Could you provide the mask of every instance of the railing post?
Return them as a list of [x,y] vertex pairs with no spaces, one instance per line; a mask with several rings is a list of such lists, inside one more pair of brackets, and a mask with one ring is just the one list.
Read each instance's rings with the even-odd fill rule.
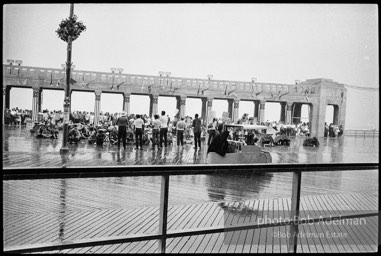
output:
[[159,226],[159,234],[163,236],[159,241],[158,246],[159,244],[159,252],[161,253],[165,253],[166,247],[166,243],[167,225],[168,205],[169,184],[169,175],[164,175],[162,176],[161,177],[161,184],[160,205]]
[[[301,187],[301,171],[295,171],[297,172],[293,172],[292,191],[291,204],[291,211],[290,216],[291,220],[298,220],[299,218],[300,199]],[[298,224],[291,224],[290,227],[290,235],[288,239],[288,252],[291,253],[296,253],[297,251],[297,246],[298,228]]]

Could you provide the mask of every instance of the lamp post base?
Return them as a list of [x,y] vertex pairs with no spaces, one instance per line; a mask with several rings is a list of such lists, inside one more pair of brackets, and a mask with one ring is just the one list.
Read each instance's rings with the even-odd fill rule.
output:
[[69,149],[66,147],[62,147],[60,150],[60,154],[62,154],[69,153]]

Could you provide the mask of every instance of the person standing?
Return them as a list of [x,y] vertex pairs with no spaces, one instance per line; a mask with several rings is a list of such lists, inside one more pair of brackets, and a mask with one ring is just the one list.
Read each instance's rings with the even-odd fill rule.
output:
[[198,114],[195,114],[195,119],[193,121],[192,128],[193,126],[194,139],[195,145],[194,149],[198,150],[197,149],[197,144],[201,150],[201,121],[198,117]]
[[159,138],[161,123],[159,119],[159,115],[157,114],[154,115],[154,120],[152,122],[153,127],[152,132],[152,149],[155,149],[155,145],[158,145],[159,148]]
[[117,119],[116,125],[118,125],[118,149],[120,149],[120,141],[122,138],[123,144],[124,149],[126,149],[126,131],[128,123],[128,118],[127,120],[126,114],[124,111],[121,116]]
[[185,120],[184,122],[184,117],[181,117],[181,120],[177,122],[176,126],[177,138],[177,146],[179,146],[181,144],[182,147],[184,143],[183,138],[184,132],[186,125]]
[[143,150],[143,140],[142,135],[143,137],[144,122],[141,118],[139,114],[137,114],[133,124],[135,131],[136,149],[137,150],[138,150],[140,144],[140,149]]
[[214,117],[212,122],[208,127],[208,134],[209,132],[208,141],[208,145],[209,147],[210,143],[212,140],[216,135],[217,123],[217,119],[215,118]]
[[161,121],[160,136],[160,144],[159,148],[162,148],[163,144],[163,140],[164,142],[165,147],[167,147],[167,142],[168,124],[168,118],[165,111],[162,111],[161,114],[160,123]]

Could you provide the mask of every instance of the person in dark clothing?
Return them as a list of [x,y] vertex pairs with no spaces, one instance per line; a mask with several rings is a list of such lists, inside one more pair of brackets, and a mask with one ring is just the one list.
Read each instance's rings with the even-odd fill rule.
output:
[[193,120],[193,124],[194,140],[195,145],[194,149],[197,149],[197,144],[201,150],[201,121],[198,117],[198,114],[195,114],[195,119]]
[[303,146],[312,147],[319,147],[319,145],[320,145],[318,140],[317,137],[312,137],[314,138],[306,138],[303,143]]
[[102,147],[104,143],[105,137],[106,139],[105,130],[103,129],[99,129],[96,136],[96,144],[97,146],[101,146]]
[[122,116],[117,119],[116,125],[118,125],[118,149],[120,149],[120,141],[122,138],[123,144],[124,149],[126,149],[126,138],[127,134],[126,131],[128,124],[128,120],[125,112],[123,112]]
[[229,131],[225,131],[220,134],[216,135],[215,137],[210,144],[208,148],[207,153],[211,152],[215,152],[220,155],[223,156],[228,152],[228,147],[229,145],[227,139],[229,135]]

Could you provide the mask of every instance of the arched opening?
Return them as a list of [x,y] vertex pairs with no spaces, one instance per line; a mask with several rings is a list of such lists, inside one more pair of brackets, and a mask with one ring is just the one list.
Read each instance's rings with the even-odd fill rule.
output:
[[20,88],[12,87],[10,91],[9,105],[9,109],[16,108],[24,110],[32,110],[33,89],[24,88]]
[[334,106],[332,105],[328,105],[326,106],[325,121],[328,125],[332,123],[333,125],[334,121]]
[[[150,101],[150,99],[148,95],[131,95],[130,98],[130,114],[144,114],[149,115]],[[159,112],[160,113],[161,109]]]
[[194,117],[196,113],[200,115],[202,110],[202,100],[199,98],[186,98],[185,113],[186,116]]
[[177,106],[176,108],[177,104],[176,97],[166,96],[159,96],[158,99],[158,111],[159,115],[163,109],[169,117],[173,120],[178,111]]
[[242,118],[243,114],[248,114],[248,118],[253,117],[254,117],[254,102],[252,101],[240,101],[239,110],[239,116],[237,117]]
[[308,104],[303,104],[301,108],[301,122],[304,123],[309,123],[310,121],[310,105]]
[[217,118],[222,118],[224,112],[228,112],[228,101],[226,100],[214,99],[213,102],[212,107],[212,111],[214,111],[216,119]]
[[276,122],[280,121],[281,106],[280,103],[276,102],[266,102],[265,109],[265,121],[273,122],[276,121]]
[[79,111],[94,112],[95,100],[95,95],[93,92],[89,92],[73,91],[71,95],[71,112],[75,111]]
[[123,96],[122,94],[108,93],[102,93],[101,98],[101,111],[104,113],[108,112],[109,114],[119,113],[123,111]]
[[65,92],[62,90],[54,90],[44,89],[42,95],[42,104],[41,108],[44,109],[46,109],[50,111],[63,111],[63,107],[65,95]]

